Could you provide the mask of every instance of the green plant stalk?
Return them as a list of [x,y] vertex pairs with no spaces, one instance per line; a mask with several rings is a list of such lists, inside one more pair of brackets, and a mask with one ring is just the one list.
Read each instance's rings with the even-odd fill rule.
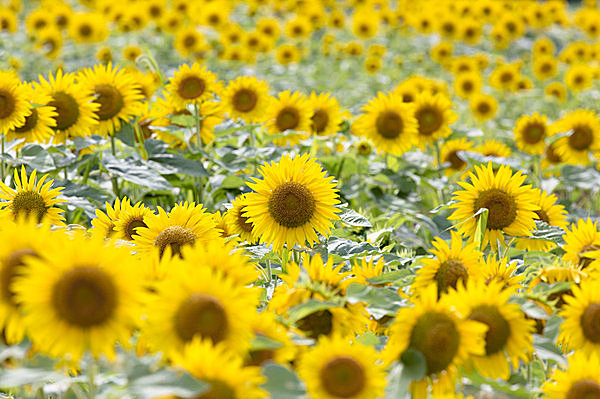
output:
[[[121,195],[117,177],[115,176],[116,177],[111,177],[111,181],[113,189],[113,193],[114,193],[116,197],[120,198]],[[116,157],[116,151],[115,136],[111,134],[111,141],[110,139],[111,145],[111,152],[114,157]]]
[[[140,129],[138,122],[137,121],[133,123],[133,127],[134,133],[136,137],[136,142],[139,143],[139,151],[141,156],[146,160],[148,159],[148,154],[145,148],[144,143],[144,137]],[[138,145],[136,145],[136,148],[138,148]]]
[[196,128],[197,142],[198,140],[197,147],[198,153],[202,147],[201,130],[201,124],[199,112],[199,108],[197,103],[194,103],[194,113]]
[[272,274],[271,261],[267,259],[265,262],[266,264],[267,272],[266,270],[267,276],[267,283],[268,281],[269,285],[272,280]]
[[5,162],[4,158],[5,148],[5,138],[4,134],[2,134],[1,143],[2,159],[0,163],[0,175],[3,182],[4,182],[5,174]]
[[97,365],[95,359],[92,358],[91,362],[88,368],[88,375],[89,391],[88,398],[91,399],[95,399],[96,397],[96,381]]
[[282,251],[282,264],[281,262],[282,273],[287,273],[287,265],[289,257],[289,254],[287,248],[283,248]]

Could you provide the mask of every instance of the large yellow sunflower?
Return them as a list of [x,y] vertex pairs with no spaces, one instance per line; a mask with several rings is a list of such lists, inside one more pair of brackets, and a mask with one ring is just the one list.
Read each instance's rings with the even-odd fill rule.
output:
[[7,141],[11,141],[17,139],[25,139],[15,148],[19,148],[28,143],[45,143],[53,136],[53,129],[56,125],[56,119],[57,114],[52,106],[48,106],[52,98],[39,90],[35,90],[28,84],[23,86],[27,92],[27,97],[29,102],[36,105],[31,108],[31,113],[25,117],[24,122],[16,125],[15,127],[5,132]]
[[577,351],[568,358],[568,370],[555,369],[549,379],[543,383],[542,390],[548,399],[573,399],[596,398],[600,396],[600,356],[596,353],[591,353],[584,351]]
[[27,95],[26,87],[22,84],[17,75],[12,71],[0,71],[0,134],[4,134],[10,130],[23,125],[27,116],[31,114],[31,110],[32,106]]
[[471,279],[480,277],[482,258],[482,253],[478,250],[474,242],[464,245],[459,233],[452,231],[450,245],[440,238],[436,238],[432,243],[435,249],[428,251],[436,257],[434,258],[425,258],[421,260],[423,267],[418,270],[415,280],[412,286],[413,292],[417,293],[434,283],[437,287],[439,296],[447,292],[451,288],[456,288]]
[[91,130],[98,122],[96,113],[99,108],[98,104],[94,102],[93,92],[75,83],[75,74],[63,74],[62,70],[58,70],[55,78],[51,73],[47,81],[40,75],[40,83],[34,83],[37,89],[50,96],[52,100],[48,105],[54,107],[56,112],[55,140],[59,142],[64,142],[64,140],[73,136],[87,136],[91,135]]
[[308,393],[313,399],[338,399],[342,398],[361,399],[375,399],[383,396],[385,385],[385,373],[383,365],[378,358],[378,354],[373,347],[358,344],[353,336],[345,336],[321,337],[316,345],[301,357],[298,367],[298,374],[306,384]]
[[593,279],[586,279],[579,285],[572,285],[571,290],[573,295],[566,295],[562,298],[566,303],[559,315],[565,319],[560,327],[560,333],[557,341],[562,344],[565,352],[569,350],[582,350],[588,353],[595,353],[600,355],[600,330],[598,327],[600,324],[600,281]]
[[[146,302],[146,322],[141,331],[152,350],[161,351],[168,357],[182,352],[185,345],[191,342],[194,337],[206,339],[216,344],[222,343],[241,355],[250,345],[252,334],[250,323],[252,318],[256,316],[256,308],[258,304],[258,292],[256,288],[247,287],[212,268],[177,258],[169,260],[169,269],[164,278],[156,283],[153,288],[153,294]],[[220,258],[226,258],[230,252],[223,246],[220,251]],[[203,251],[204,247],[198,246],[198,251]]]
[[464,190],[453,193],[453,198],[458,202],[450,206],[456,210],[447,219],[459,222],[458,231],[473,241],[479,216],[474,215],[482,208],[488,208],[488,215],[486,228],[482,243],[482,248],[487,247],[488,243],[494,248],[498,248],[498,243],[504,244],[504,234],[515,236],[529,236],[535,228],[535,221],[538,217],[535,211],[540,209],[536,202],[536,192],[528,185],[522,185],[526,177],[520,170],[514,174],[508,165],[501,165],[496,173],[493,169],[491,161],[487,165],[475,166],[475,173],[469,172],[471,183],[463,181],[459,183]]
[[546,147],[545,138],[551,135],[546,116],[535,113],[532,116],[526,115],[522,116],[515,122],[514,135],[516,147],[521,150],[534,155],[540,155],[544,153]]
[[94,129],[97,133],[104,136],[113,134],[119,131],[122,122],[127,122],[140,113],[142,109],[142,105],[141,101],[143,98],[139,86],[131,75],[125,69],[119,69],[116,65],[113,69],[111,62],[107,65],[97,65],[93,68],[84,69],[81,73],[81,86],[95,94],[95,98],[94,102],[98,104],[99,108],[96,112],[100,124]]
[[200,66],[198,63],[193,63],[191,67],[186,64],[181,65],[169,82],[166,87],[171,101],[177,106],[184,107],[189,104],[199,104],[204,101],[212,99],[215,95],[220,95],[222,89],[222,85],[217,79],[217,75]]
[[263,122],[265,119],[265,112],[268,107],[271,100],[268,83],[253,77],[241,76],[230,82],[223,94],[223,100],[230,117],[242,119],[244,122],[249,123]]
[[415,106],[411,103],[406,103],[402,102],[402,97],[395,94],[387,95],[383,93],[379,93],[376,97],[370,100],[362,109],[363,112],[354,123],[352,127],[353,132],[358,135],[367,137],[372,141],[379,151],[396,155],[401,155],[418,143],[418,122],[415,116]]
[[580,218],[577,222],[572,224],[570,230],[566,230],[565,234],[563,238],[565,242],[563,249],[565,253],[562,260],[584,268],[589,266],[598,255],[594,254],[600,250],[600,233],[597,222],[594,222],[589,218],[585,220]]
[[158,214],[146,215],[143,220],[147,227],[139,226],[135,229],[136,233],[133,237],[133,241],[141,252],[158,251],[158,256],[162,257],[168,247],[173,256],[177,255],[182,256],[182,247],[212,240],[220,240],[220,231],[216,228],[216,224],[211,214],[205,212],[205,208],[200,204],[184,202],[186,203],[175,205],[168,214],[162,208],[158,206]]
[[283,91],[278,94],[277,98],[271,101],[265,117],[267,121],[266,127],[269,134],[282,134],[289,130],[297,132],[296,134],[288,134],[284,137],[273,140],[276,145],[295,145],[310,135],[312,110],[308,101],[305,95],[299,92]]
[[460,315],[447,300],[448,296],[444,296],[438,301],[437,285],[433,284],[423,289],[413,301],[414,307],[404,307],[399,310],[395,320],[390,329],[390,335],[384,353],[384,359],[388,364],[398,360],[407,349],[417,350],[425,358],[426,368],[426,375],[422,380],[412,382],[411,387],[414,397],[426,397],[429,383],[433,384],[433,389],[436,394],[453,393],[458,369],[471,355],[485,355],[485,334],[488,326],[477,321],[461,319]]
[[37,221],[56,225],[60,225],[64,224],[63,209],[54,206],[68,201],[56,198],[61,194],[62,187],[50,189],[54,180],[45,181],[48,175],[44,175],[39,181],[36,181],[37,170],[33,170],[28,180],[25,167],[23,164],[20,175],[15,167],[13,180],[15,189],[9,187],[0,181],[0,199],[8,202],[0,202],[0,216],[5,215],[11,215],[15,219],[22,216],[31,217],[35,217]]
[[98,236],[91,238],[74,231],[70,236],[48,242],[38,256],[24,258],[25,267],[21,268],[12,286],[16,294],[16,299],[22,308],[28,335],[38,350],[56,357],[77,360],[88,350],[96,357],[103,355],[109,358],[114,358],[114,347],[116,342],[126,343],[138,319],[143,290],[138,277],[139,268],[127,248],[118,247]]
[[105,202],[106,210],[106,214],[99,209],[95,210],[96,217],[90,221],[94,231],[103,236],[108,238],[112,236],[115,232],[114,228],[116,223],[119,219],[122,207],[130,206],[130,201],[126,196],[122,199],[116,198],[113,206],[111,206],[109,202]]
[[256,241],[255,232],[252,223],[248,221],[248,217],[242,216],[246,208],[246,200],[247,194],[243,194],[232,201],[232,207],[225,213],[225,221],[228,226],[228,230],[233,234],[238,234],[242,242],[245,241],[249,243],[252,243]]
[[336,98],[329,93],[321,93],[317,95],[314,91],[310,95],[308,100],[313,111],[311,127],[312,132],[318,135],[332,135],[337,133],[340,125],[343,121],[341,108]]
[[415,103],[414,115],[418,123],[418,147],[423,150],[429,145],[442,138],[448,137],[451,133],[449,125],[453,123],[457,120],[457,116],[452,109],[452,102],[444,95],[440,93],[433,95],[428,92],[422,92],[416,98]]
[[332,176],[327,177],[327,172],[323,170],[321,165],[314,160],[310,159],[308,153],[300,156],[291,157],[287,155],[283,155],[279,163],[266,163],[261,167],[260,172],[264,180],[254,179],[254,183],[248,183],[249,187],[255,191],[247,195],[245,212],[243,214],[254,227],[255,231],[261,242],[272,243],[275,250],[281,250],[286,244],[289,250],[295,245],[305,246],[307,242],[309,246],[318,241],[317,233],[327,237],[333,226],[332,221],[339,218],[336,214],[341,211],[334,206],[339,203],[337,191]]
[[174,354],[174,364],[183,368],[196,378],[209,384],[208,390],[202,393],[198,398],[233,399],[261,399],[267,397],[267,392],[258,387],[265,382],[265,378],[261,376],[259,367],[243,365],[243,358],[237,353],[233,352],[224,344],[215,344],[209,339],[194,338],[184,349],[182,353]]
[[597,114],[593,111],[580,109],[569,113],[559,120],[553,126],[554,132],[566,132],[567,136],[559,138],[556,142],[556,153],[567,163],[579,165],[588,165],[590,162],[590,152],[600,151],[600,120]]
[[487,325],[485,354],[471,357],[475,367],[482,376],[493,379],[500,378],[507,380],[511,375],[509,362],[514,370],[518,369],[520,361],[527,363],[529,359],[529,355],[533,350],[533,335],[534,325],[532,320],[526,319],[518,304],[508,302],[509,298],[513,291],[504,289],[502,284],[496,281],[487,282],[482,280],[471,279],[464,285],[459,285],[456,290],[451,292],[447,300],[454,305],[462,316],[469,320],[474,320]]

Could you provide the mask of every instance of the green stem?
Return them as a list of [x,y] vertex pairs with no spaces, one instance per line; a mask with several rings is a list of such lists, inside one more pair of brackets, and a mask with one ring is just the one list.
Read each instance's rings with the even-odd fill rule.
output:
[[287,273],[287,265],[289,258],[289,254],[287,248],[283,248],[282,251],[282,263],[281,265],[282,269],[282,273]]
[[194,103],[194,113],[196,125],[196,131],[198,144],[197,142],[197,149],[199,153],[202,147],[201,130],[201,124],[199,112],[199,108],[197,103]]
[[266,262],[267,274],[267,281],[270,285],[271,279],[272,281],[272,276],[271,261],[267,259],[265,262]]
[[63,169],[64,176],[64,180],[67,181],[68,181],[68,174],[67,167],[66,165]]
[[96,397],[96,381],[97,365],[95,359],[92,359],[91,362],[88,367],[88,371],[89,393],[89,399],[95,399]]
[[5,162],[4,158],[5,148],[5,137],[3,133],[1,140],[1,143],[2,159],[0,163],[0,174],[2,181],[4,181],[5,175]]
[[[116,176],[111,178],[111,181],[113,189],[113,193],[114,193],[116,197],[120,198],[121,196],[120,190],[117,177]],[[111,145],[111,152],[114,157],[116,157],[116,151],[115,136],[111,134],[111,141],[110,139]]]

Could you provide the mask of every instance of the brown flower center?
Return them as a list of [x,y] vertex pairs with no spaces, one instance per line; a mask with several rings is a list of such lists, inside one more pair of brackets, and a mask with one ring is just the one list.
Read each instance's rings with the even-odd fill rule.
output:
[[26,217],[30,217],[32,214],[36,216],[39,223],[47,212],[49,207],[47,207],[44,198],[38,193],[34,191],[18,191],[11,202],[10,207],[15,218],[15,219],[20,215],[25,214]]
[[461,261],[457,259],[449,259],[442,263],[441,263],[434,277],[437,283],[438,291],[438,296],[448,291],[449,288],[456,288],[458,281],[466,282],[468,278],[468,271]]
[[179,96],[186,100],[191,100],[195,99],[199,97],[205,92],[206,88],[206,84],[205,80],[199,77],[195,76],[187,76],[181,80],[177,88],[177,92]]
[[579,380],[572,385],[566,394],[565,399],[600,399],[600,385],[597,381],[589,379],[583,379]]
[[232,100],[233,106],[237,111],[242,112],[249,112],[253,110],[256,106],[258,99],[258,97],[254,91],[249,89],[239,89],[234,95]]
[[143,216],[137,216],[132,218],[126,223],[124,231],[126,236],[127,240],[132,241],[133,241],[133,235],[137,235],[136,230],[137,228],[142,227],[147,227],[143,220]]
[[6,118],[12,115],[16,107],[15,100],[14,96],[8,91],[4,89],[0,89],[0,119]]
[[76,100],[70,94],[61,91],[54,94],[53,99],[48,105],[55,107],[57,113],[55,130],[66,130],[76,124],[79,118],[80,113],[79,110],[79,106]]
[[366,378],[365,371],[359,361],[350,356],[336,356],[327,361],[320,371],[320,377],[321,383],[325,391],[330,395],[335,397],[344,398],[354,397],[359,394],[365,389],[366,383]]
[[310,314],[302,318],[296,322],[296,326],[306,334],[310,338],[315,339],[322,335],[328,335],[331,333],[333,326],[333,314],[329,310],[325,309]]
[[445,162],[449,162],[451,165],[451,169],[457,170],[461,170],[466,164],[466,163],[462,157],[458,154],[459,150],[454,150],[456,151],[451,151],[447,156],[445,160]]
[[297,182],[287,182],[281,184],[272,191],[268,204],[268,210],[277,223],[288,228],[295,228],[303,225],[309,222],[313,216],[316,206],[316,202],[310,190],[304,185]]
[[378,133],[382,136],[387,139],[394,139],[398,137],[402,132],[404,125],[403,121],[400,115],[396,111],[388,110],[380,113],[376,120],[376,126]]
[[188,35],[184,37],[183,42],[183,47],[187,49],[189,49],[194,48],[197,42],[197,40],[195,36],[193,35]]
[[104,324],[111,318],[115,311],[118,303],[118,293],[112,277],[99,267],[76,267],[64,273],[54,285],[52,292],[52,305],[60,318],[68,323],[81,328],[88,328]]
[[37,125],[38,119],[39,114],[36,108],[32,108],[32,113],[25,118],[25,123],[21,126],[14,129],[15,133],[25,133],[29,132],[34,129]]
[[503,349],[510,336],[511,331],[509,323],[508,323],[495,306],[485,305],[481,305],[474,308],[468,319],[477,321],[486,324],[488,327],[485,338],[486,342],[486,355],[491,355]]
[[474,204],[474,213],[483,207],[488,209],[487,229],[490,230],[502,229],[509,226],[517,218],[517,207],[514,198],[504,191],[500,189],[493,188],[481,192]]
[[229,323],[226,311],[224,307],[218,299],[210,295],[199,293],[194,293],[185,301],[180,305],[175,315],[175,329],[179,337],[184,341],[189,342],[196,334],[203,338],[209,338],[216,344],[225,338],[228,331]]
[[587,126],[577,126],[573,128],[573,132],[568,137],[569,146],[576,150],[581,151],[588,149],[593,142],[594,138],[592,129]]
[[546,158],[550,163],[555,164],[562,162],[562,160],[559,154],[555,151],[556,149],[554,143],[553,143],[546,148],[545,153]]
[[539,142],[544,139],[545,135],[545,125],[538,123],[530,123],[524,128],[522,137],[525,142],[529,144],[535,144]]
[[546,223],[550,223],[549,218],[549,217],[546,211],[542,209],[534,211],[538,216],[540,220]]
[[20,275],[18,271],[19,267],[24,265],[23,261],[25,256],[38,256],[34,250],[29,248],[22,248],[24,249],[17,250],[9,254],[4,261],[0,269],[0,294],[4,301],[15,307],[18,305],[15,297],[15,293],[11,288],[14,278]]
[[276,125],[279,131],[283,132],[290,129],[295,129],[299,125],[300,121],[300,116],[298,111],[295,107],[289,106],[279,111],[276,118]]
[[100,109],[96,112],[100,121],[108,120],[116,116],[123,109],[124,105],[123,97],[119,90],[113,86],[108,84],[103,84],[95,87],[95,93],[97,97],[94,102],[100,105]]
[[581,265],[582,269],[587,267],[591,263],[592,263],[594,259],[590,257],[583,256],[585,253],[600,250],[600,246],[592,244],[590,244],[582,247],[578,254],[579,261],[579,265]]
[[580,322],[582,329],[583,334],[586,339],[594,343],[600,343],[600,302],[595,302],[588,305],[584,311],[581,317]]
[[316,109],[312,117],[313,130],[318,133],[322,133],[327,128],[329,121],[329,117],[328,112],[322,109]]
[[416,112],[415,116],[419,124],[419,134],[426,136],[429,136],[438,131],[442,125],[443,121],[443,117],[440,113],[439,110],[433,107],[426,106],[420,109]]
[[427,369],[427,375],[431,375],[445,370],[452,362],[458,350],[460,342],[460,335],[455,323],[449,316],[443,313],[435,312],[427,312],[420,316],[411,333],[410,343],[410,347],[416,349],[425,357]]
[[182,258],[181,248],[186,245],[194,245],[197,236],[190,230],[179,226],[169,226],[158,235],[154,244],[159,248],[159,256],[162,257],[168,245],[171,247],[172,253],[173,256],[178,255]]
[[465,93],[469,93],[473,92],[474,88],[474,85],[472,81],[467,81],[469,80],[462,82],[462,88]]
[[243,216],[243,212],[245,212],[245,206],[241,206],[237,215],[238,226],[244,231],[250,233],[252,230],[253,226],[251,222],[248,222],[248,217]]
[[476,108],[479,114],[484,115],[484,116],[490,113],[492,109],[491,105],[487,102],[486,101],[482,101],[477,104],[477,108]]
[[514,77],[513,73],[507,71],[500,74],[500,78],[499,78],[501,82],[506,84],[512,82],[512,81]]
[[93,32],[93,30],[91,26],[86,24],[79,26],[79,33],[82,37],[87,38],[91,36]]

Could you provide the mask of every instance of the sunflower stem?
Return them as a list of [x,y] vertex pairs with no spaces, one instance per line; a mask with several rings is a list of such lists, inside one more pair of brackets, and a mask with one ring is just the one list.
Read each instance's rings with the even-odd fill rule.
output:
[[267,259],[265,262],[266,264],[267,272],[266,270],[267,276],[267,281],[269,284],[270,285],[272,278],[272,272],[271,265],[271,261]]
[[194,106],[194,113],[196,128],[197,142],[198,140],[197,147],[197,149],[199,153],[202,147],[201,130],[201,124],[198,105],[195,101]]
[[[117,178],[116,176],[111,178],[112,185],[113,189],[113,193],[119,198],[120,198],[120,191]],[[116,151],[115,136],[111,134],[111,141],[110,139],[111,145],[111,152],[114,157],[116,157]]]
[[92,359],[89,365],[88,370],[89,393],[89,399],[95,399],[96,395],[96,381],[97,365],[95,360],[92,356]]
[[288,258],[289,256],[287,248],[283,248],[282,251],[282,263],[281,265],[282,269],[282,273],[287,273],[287,268]]
[[0,163],[0,174],[3,182],[4,182],[5,174],[5,163],[4,159],[5,147],[5,138],[4,134],[2,134],[1,143],[2,159]]

